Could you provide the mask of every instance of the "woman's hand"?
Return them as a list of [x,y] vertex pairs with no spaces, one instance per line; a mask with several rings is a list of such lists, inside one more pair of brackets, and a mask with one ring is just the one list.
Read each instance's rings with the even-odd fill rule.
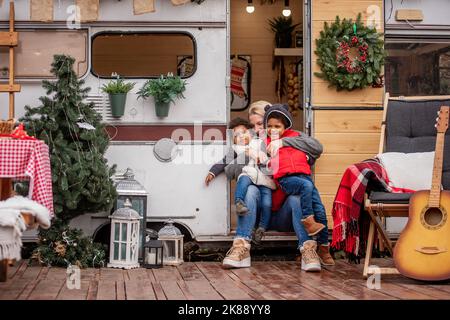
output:
[[207,177],[205,178],[205,182],[206,186],[209,186],[209,184],[215,177],[212,173],[208,173]]

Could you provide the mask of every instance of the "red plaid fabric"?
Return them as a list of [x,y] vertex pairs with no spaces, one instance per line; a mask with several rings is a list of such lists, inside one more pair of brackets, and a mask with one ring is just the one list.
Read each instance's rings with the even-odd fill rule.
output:
[[374,158],[349,166],[344,173],[339,186],[333,205],[332,212],[333,222],[334,222],[331,246],[336,249],[343,250],[347,253],[353,254],[360,257],[360,251],[367,238],[367,233],[365,229],[360,233],[360,225],[366,225],[363,220],[366,216],[360,217],[362,207],[367,186],[370,181],[380,183],[386,192],[401,193],[405,192],[410,193],[415,191],[412,190],[392,187],[390,183],[385,169],[377,158]]
[[53,205],[52,183],[49,153],[49,148],[43,141],[37,140],[20,140],[12,139],[10,140],[0,140],[0,177],[5,178],[26,179],[30,180],[29,196],[35,201],[46,207],[50,211],[52,218],[54,214]]

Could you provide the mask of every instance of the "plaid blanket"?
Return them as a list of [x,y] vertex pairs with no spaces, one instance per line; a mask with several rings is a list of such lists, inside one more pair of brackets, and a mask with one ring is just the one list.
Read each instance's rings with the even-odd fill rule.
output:
[[347,253],[357,257],[361,256],[362,250],[367,240],[368,231],[368,227],[370,220],[368,214],[360,215],[363,208],[364,196],[369,182],[377,183],[376,186],[385,191],[397,193],[408,192],[414,192],[413,190],[397,188],[390,183],[385,169],[377,158],[373,158],[361,162],[348,167],[344,173],[333,204],[332,215],[334,224],[332,236],[332,247],[338,250],[343,250]]

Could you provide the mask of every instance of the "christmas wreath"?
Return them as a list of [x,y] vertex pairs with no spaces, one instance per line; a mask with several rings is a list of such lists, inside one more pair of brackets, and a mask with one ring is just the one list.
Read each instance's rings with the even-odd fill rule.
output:
[[361,14],[359,14],[355,22],[351,19],[345,19],[341,20],[337,15],[335,22],[330,25],[325,21],[324,30],[320,32],[320,36],[316,41],[316,49],[315,54],[318,56],[317,63],[320,67],[322,72],[316,72],[315,75],[330,82],[330,86],[334,86],[339,90],[345,89],[350,90],[372,86],[378,86],[382,85],[382,78],[381,73],[385,57],[384,42],[382,38],[382,34],[378,33],[373,27],[365,27],[361,21]]

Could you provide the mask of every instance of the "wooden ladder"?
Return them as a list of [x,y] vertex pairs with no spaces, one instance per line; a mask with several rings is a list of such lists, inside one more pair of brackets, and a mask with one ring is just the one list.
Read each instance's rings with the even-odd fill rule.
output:
[[[0,47],[9,47],[9,79],[8,84],[0,84],[0,92],[7,92],[9,95],[9,119],[14,119],[15,115],[14,100],[14,92],[20,92],[22,86],[14,83],[14,49],[18,44],[18,32],[14,32],[14,17],[15,19],[14,3],[10,1],[9,24],[9,31],[4,32],[0,32]],[[0,178],[0,201],[5,200],[11,197],[13,193],[12,186],[12,178]],[[7,280],[7,269],[9,261],[3,259],[0,263],[0,282]]]
[[15,16],[14,3],[10,1],[9,24],[9,31],[4,32],[0,32],[0,47],[9,47],[9,77],[8,84],[0,84],[0,92],[7,92],[9,95],[9,119],[14,119],[15,114],[14,101],[14,92],[21,92],[21,85],[14,83],[14,50],[18,43],[18,32],[14,32],[14,24]]

